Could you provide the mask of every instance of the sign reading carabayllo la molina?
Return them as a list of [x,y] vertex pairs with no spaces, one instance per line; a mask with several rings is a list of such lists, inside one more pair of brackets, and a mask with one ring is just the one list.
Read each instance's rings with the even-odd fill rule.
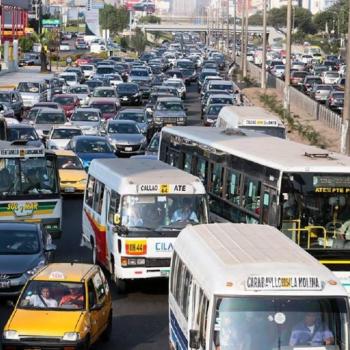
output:
[[323,287],[321,282],[318,277],[310,276],[255,276],[251,276],[247,278],[245,285],[246,290],[303,290],[321,290]]

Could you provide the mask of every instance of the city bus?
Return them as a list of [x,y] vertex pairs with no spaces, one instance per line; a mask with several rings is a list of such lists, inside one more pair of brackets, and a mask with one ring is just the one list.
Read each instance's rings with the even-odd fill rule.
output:
[[170,350],[188,350],[277,349],[319,349],[347,349],[349,345],[348,323],[349,319],[349,304],[347,292],[333,273],[276,229],[267,225],[253,225],[225,223],[189,226],[182,230],[174,244],[169,285],[169,334]]
[[82,243],[92,249],[92,259],[106,268],[112,275],[120,292],[125,292],[128,280],[169,276],[171,254],[174,241],[181,229],[188,224],[208,223],[208,209],[206,192],[202,182],[196,177],[157,160],[143,159],[100,159],[93,160],[89,168],[87,184],[84,197],[83,210],[83,226]]
[[332,270],[350,271],[350,158],[341,154],[331,153],[319,148],[265,135],[248,130],[196,127],[186,127],[166,127],[162,129],[159,156],[160,160],[197,176],[203,181],[210,199],[210,209],[212,220],[219,222],[253,223],[268,224],[276,227],[318,259]]
[[26,141],[15,141],[11,143],[6,141],[0,141],[0,220],[13,221],[41,222],[54,239],[61,236],[62,210],[62,200],[60,195],[58,171],[56,167],[55,155],[51,152],[42,148],[37,148],[26,146]]
[[224,106],[219,113],[215,126],[217,127],[230,128],[239,128],[252,130],[266,134],[271,136],[275,136],[284,139],[286,138],[286,130],[285,126],[279,117],[264,109],[264,108],[252,106]]

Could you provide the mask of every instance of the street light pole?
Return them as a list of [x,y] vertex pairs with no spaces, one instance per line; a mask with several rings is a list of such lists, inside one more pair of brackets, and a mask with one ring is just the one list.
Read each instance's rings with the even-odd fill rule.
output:
[[346,71],[345,86],[345,94],[343,114],[342,115],[343,119],[343,123],[341,139],[341,152],[347,155],[350,155],[350,130],[349,126],[350,120],[350,66],[350,10],[349,12],[348,31],[347,40],[346,53],[347,51],[346,63],[346,67],[347,67]]
[[244,60],[243,71],[243,76],[244,78],[247,77],[247,56],[248,38],[248,0],[244,0],[244,35],[243,37],[244,43],[243,62]]
[[267,24],[267,1],[265,0],[263,0],[263,43],[262,62],[262,70],[261,83],[261,87],[262,89],[266,89],[266,60],[267,42],[266,38],[267,32],[266,28]]
[[233,0],[233,6],[234,4],[233,13],[233,52],[232,50],[233,57],[233,61],[235,64],[236,60],[236,0]]
[[227,36],[226,45],[228,55],[229,53],[229,49],[230,37],[230,33],[229,16],[229,10],[230,6],[229,4],[229,0],[227,0]]
[[287,28],[286,49],[286,62],[285,69],[284,102],[284,108],[288,113],[290,110],[290,81],[291,59],[291,35],[292,17],[291,19],[292,13],[292,0],[288,0],[287,7]]

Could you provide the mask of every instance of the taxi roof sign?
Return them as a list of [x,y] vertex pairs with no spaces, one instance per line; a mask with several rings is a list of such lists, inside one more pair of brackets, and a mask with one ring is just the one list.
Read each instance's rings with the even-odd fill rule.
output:
[[49,278],[52,279],[65,279],[65,275],[62,272],[58,271],[54,271],[50,273]]
[[247,119],[243,120],[243,125],[246,126],[269,126],[271,127],[276,126],[276,127],[278,126],[278,122],[277,120],[269,119]]
[[323,284],[318,277],[312,276],[251,276],[246,279],[245,288],[247,290],[257,291],[294,290],[314,290],[322,290],[324,286],[324,282]]

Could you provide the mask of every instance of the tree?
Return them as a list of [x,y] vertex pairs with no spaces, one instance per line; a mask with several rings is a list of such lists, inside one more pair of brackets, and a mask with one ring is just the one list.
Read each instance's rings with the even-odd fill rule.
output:
[[160,24],[161,22],[161,18],[153,15],[146,15],[148,16],[144,16],[139,19],[139,23],[140,23],[148,24],[146,23],[154,24]]
[[268,24],[276,28],[285,27],[286,27],[287,7],[285,6],[280,7],[282,8],[273,8],[268,12],[268,16],[267,18]]
[[104,8],[100,9],[99,14],[100,25],[102,29],[109,29],[112,35],[114,35],[128,27],[129,21],[129,14],[127,8],[123,6],[117,8],[109,4],[104,4]]
[[263,23],[263,16],[261,11],[259,11],[249,17],[248,21],[249,25],[257,26],[261,26]]
[[39,34],[35,33],[33,35],[35,42],[39,43],[41,46],[40,56],[41,64],[41,72],[46,72],[48,71],[47,64],[48,64],[47,55],[49,48],[55,45],[57,38],[54,31],[48,31],[46,30]]
[[36,41],[34,36],[33,35],[29,35],[25,37],[21,37],[19,40],[19,46],[21,50],[21,52],[28,52],[32,51],[33,47],[33,45],[35,42]]
[[147,44],[147,39],[144,33],[138,28],[136,28],[135,33],[131,38],[130,43],[131,47],[133,47],[137,52],[139,56],[145,49]]

